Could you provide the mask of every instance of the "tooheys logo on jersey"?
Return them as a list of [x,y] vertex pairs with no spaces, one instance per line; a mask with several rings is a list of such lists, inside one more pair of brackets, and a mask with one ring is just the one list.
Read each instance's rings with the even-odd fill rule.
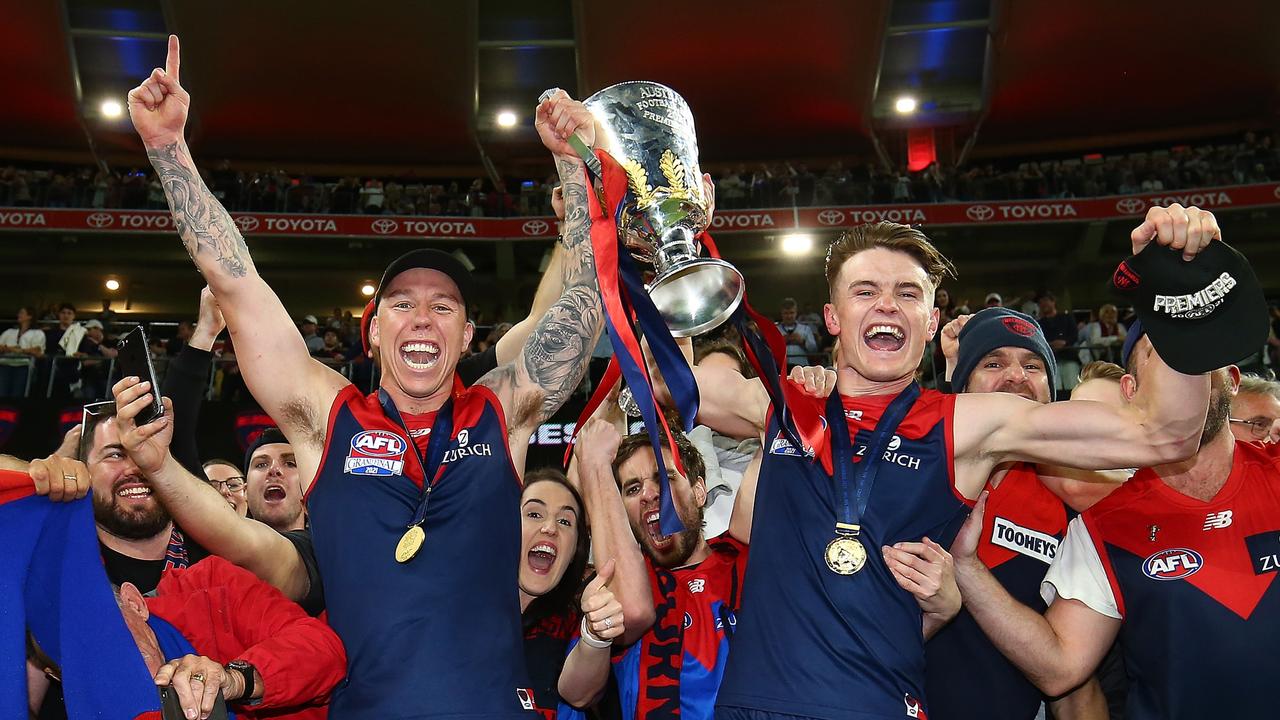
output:
[[1144,574],[1155,580],[1168,581],[1182,579],[1194,574],[1203,567],[1203,558],[1199,553],[1193,550],[1184,548],[1177,548],[1163,550],[1153,554],[1146,558],[1142,567]]
[[462,458],[473,456],[492,456],[492,447],[486,443],[470,444],[469,430],[463,429],[458,432],[457,437],[458,446],[447,450],[441,462],[445,464],[456,461]]
[[344,472],[349,474],[387,477],[402,474],[404,464],[403,457],[408,445],[405,440],[393,432],[381,430],[370,430],[359,433],[352,438],[350,451],[344,463]]
[[1208,316],[1224,302],[1227,295],[1238,283],[1228,272],[1224,272],[1207,286],[1196,292],[1184,295],[1155,295],[1153,309],[1158,312],[1162,312],[1176,319],[1194,319]]
[[1048,564],[1053,563],[1059,544],[1058,539],[1050,535],[1021,526],[997,515],[994,519],[991,540],[993,544],[1036,559]]

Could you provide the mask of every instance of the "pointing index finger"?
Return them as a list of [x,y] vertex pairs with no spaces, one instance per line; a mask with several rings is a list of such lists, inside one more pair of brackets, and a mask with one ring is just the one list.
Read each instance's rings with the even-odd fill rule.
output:
[[168,46],[165,73],[175,81],[179,81],[180,59],[180,53],[179,40],[177,36],[171,34],[168,39]]

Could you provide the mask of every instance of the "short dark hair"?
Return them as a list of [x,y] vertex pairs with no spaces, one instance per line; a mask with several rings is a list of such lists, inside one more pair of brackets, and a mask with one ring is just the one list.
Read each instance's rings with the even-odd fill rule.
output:
[[[680,461],[684,468],[686,477],[691,484],[700,479],[705,480],[705,465],[701,455],[684,433],[679,430],[680,424],[669,414],[667,423],[672,429],[675,446],[679,454]],[[641,449],[652,449],[648,433],[641,432],[627,436],[621,442],[612,465],[616,481],[619,467]],[[665,432],[660,427],[657,432],[664,447],[668,444]]]
[[224,465],[230,467],[238,472],[242,472],[239,466],[235,462],[228,459],[217,457],[219,458],[212,458],[204,461],[201,466],[204,470],[213,465]]
[[781,303],[781,309],[786,310],[797,309],[798,305],[795,299],[789,297],[783,299]]
[[112,401],[103,401],[85,405],[87,411],[81,431],[81,439],[78,450],[78,460],[88,464],[89,460],[89,454],[97,428],[105,421],[116,416],[116,404]]
[[62,302],[58,307],[59,313],[63,310],[71,310],[72,312],[76,312],[75,306],[69,302]]
[[734,359],[738,364],[744,377],[753,377],[754,373],[743,350],[736,344],[724,338],[721,338],[702,343],[695,339],[694,346],[695,364],[701,363],[708,356],[718,353],[726,355]]

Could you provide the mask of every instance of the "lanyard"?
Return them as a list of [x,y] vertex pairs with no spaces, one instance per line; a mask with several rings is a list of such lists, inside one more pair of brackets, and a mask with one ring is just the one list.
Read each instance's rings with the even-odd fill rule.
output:
[[[404,429],[407,442],[421,468],[423,480],[422,494],[409,528],[419,526],[424,522],[432,488],[443,472],[443,467],[440,463],[451,439],[453,424],[453,408],[455,396],[463,389],[461,383],[455,374],[453,391],[442,407],[438,411],[431,428],[425,461],[417,443],[410,433],[409,429],[388,393],[383,389],[379,389],[378,397],[382,408],[387,417]],[[434,476],[428,474],[428,468],[436,468]]]
[[853,451],[842,400],[838,392],[833,392],[827,402],[826,414],[831,431],[831,442],[834,465],[839,477],[841,514],[837,521],[837,528],[857,533],[868,503],[870,494],[890,438],[920,394],[919,385],[913,381],[909,386],[899,393],[889,405],[875,427],[865,455],[857,465],[853,478],[855,502],[851,503],[849,488]]

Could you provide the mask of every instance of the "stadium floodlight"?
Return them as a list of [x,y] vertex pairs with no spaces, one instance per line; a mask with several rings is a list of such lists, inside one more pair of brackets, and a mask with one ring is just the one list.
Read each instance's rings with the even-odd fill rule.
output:
[[123,108],[121,104],[118,100],[108,99],[102,102],[100,106],[100,110],[103,116],[109,118],[113,119],[121,117],[123,113]]
[[511,110],[502,110],[497,114],[496,121],[499,127],[506,128],[514,128],[519,120],[515,112]]
[[813,249],[813,239],[811,235],[800,233],[783,235],[781,247],[784,253],[793,256],[800,256],[808,254]]
[[914,113],[917,109],[918,104],[916,98],[908,95],[904,95],[897,98],[894,106],[897,113],[907,115]]

